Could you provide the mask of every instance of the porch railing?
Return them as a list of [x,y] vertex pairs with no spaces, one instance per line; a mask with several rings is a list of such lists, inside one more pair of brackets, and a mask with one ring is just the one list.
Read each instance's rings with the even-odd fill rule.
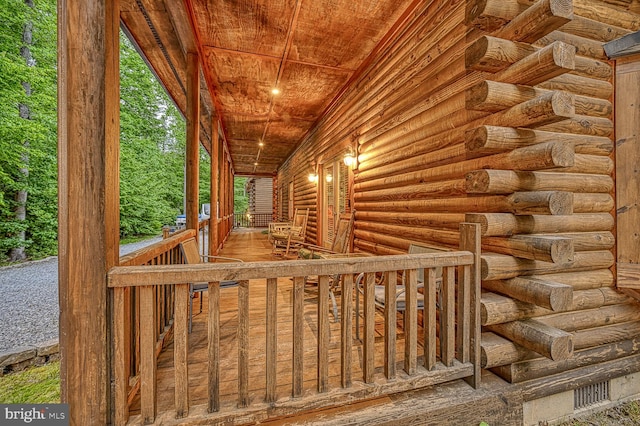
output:
[[257,227],[268,227],[269,223],[273,221],[273,215],[270,213],[262,213],[250,214],[234,213],[233,226],[237,228],[238,227],[254,228]]
[[[192,410],[212,421],[225,422],[239,415],[245,420],[258,421],[274,416],[281,416],[425,387],[465,377],[475,388],[480,384],[479,257],[479,228],[472,224],[461,224],[461,250],[455,252],[317,260],[186,265],[180,264],[115,267],[109,273],[109,285],[114,295],[113,332],[114,340],[115,424],[125,424],[129,418],[129,384],[127,346],[127,293],[139,291],[141,318],[154,319],[140,324],[140,419],[144,424],[160,420],[157,410],[157,330],[151,324],[157,324],[157,294],[170,287],[174,306],[173,345],[175,400],[174,409],[160,414],[165,421],[188,416],[190,409],[189,393],[187,313],[190,282],[209,282],[207,319],[207,375],[202,379],[207,385],[207,407]],[[406,304],[402,370],[396,369],[396,303],[387,304],[384,314],[384,344],[381,356],[375,352],[375,331],[376,327],[374,281],[375,275],[387,275],[387,282],[394,282],[400,272],[404,274],[406,285]],[[237,353],[230,354],[221,349],[220,296],[220,281],[238,280],[236,321]],[[354,275],[365,272],[363,340],[361,361],[354,370],[353,308]],[[265,343],[259,354],[250,354],[250,330],[258,326],[251,321],[255,308],[250,312],[250,301],[255,288],[266,281],[266,302],[264,308]],[[330,354],[330,321],[328,309],[330,278],[342,275],[339,355]],[[304,324],[310,321],[317,325],[317,336],[313,341],[315,392],[303,386],[310,372],[305,366]],[[237,365],[237,391],[231,402],[220,394],[221,365]],[[278,288],[284,285],[292,286],[289,314],[292,326],[284,330],[278,315]],[[318,275],[317,309],[310,315],[304,304],[305,276]],[[419,269],[425,270],[423,334],[418,336],[419,325],[416,306],[418,297],[417,274]],[[285,393],[278,380],[278,363],[286,353],[290,362],[290,382]],[[250,390],[249,369],[257,364],[261,375],[261,390]],[[443,278],[438,290],[435,268],[443,268]],[[339,371],[339,383],[330,381],[330,371]],[[395,288],[388,287],[387,296],[395,295]],[[252,384],[256,381],[255,367],[252,371]],[[254,402],[257,391],[262,402]],[[418,353],[419,340],[425,349]]]

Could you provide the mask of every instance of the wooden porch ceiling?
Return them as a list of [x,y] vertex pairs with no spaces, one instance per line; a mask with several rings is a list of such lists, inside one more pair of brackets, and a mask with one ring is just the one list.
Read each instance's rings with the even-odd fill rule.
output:
[[[203,75],[201,110],[201,139],[205,147],[210,146],[211,117],[217,111],[232,160],[235,173],[245,175],[269,175],[275,172],[331,103],[354,77],[386,34],[394,29],[396,22],[415,6],[416,0],[253,0],[249,1],[227,0],[121,0],[121,20],[180,109],[186,112],[186,51],[195,49],[200,52]],[[281,91],[276,96],[270,92],[274,87]]]

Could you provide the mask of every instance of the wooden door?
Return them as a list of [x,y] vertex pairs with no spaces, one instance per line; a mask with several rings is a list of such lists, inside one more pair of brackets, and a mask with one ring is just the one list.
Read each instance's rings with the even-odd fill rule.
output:
[[640,290],[640,141],[639,137],[640,129],[640,55],[635,55],[631,57],[619,59],[616,65],[616,100],[615,104],[616,116],[616,189],[617,241],[617,286],[623,288],[631,288]]

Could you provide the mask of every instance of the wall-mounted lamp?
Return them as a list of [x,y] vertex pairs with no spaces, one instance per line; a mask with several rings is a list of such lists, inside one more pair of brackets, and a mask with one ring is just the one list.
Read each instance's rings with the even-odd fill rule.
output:
[[316,183],[318,182],[318,175],[314,173],[310,173],[308,176],[308,178],[309,182]]
[[332,183],[333,178],[331,174],[327,174],[325,178],[326,182],[330,183],[331,181]]
[[351,167],[355,166],[356,162],[356,157],[351,148],[349,148],[349,151],[344,155],[343,159],[344,163],[347,167]]

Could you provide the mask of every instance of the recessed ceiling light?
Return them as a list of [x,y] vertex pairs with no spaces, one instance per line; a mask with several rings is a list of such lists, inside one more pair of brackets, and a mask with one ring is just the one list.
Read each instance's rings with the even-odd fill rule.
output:
[[258,146],[259,145],[261,147],[265,146],[264,145],[264,142],[259,142]]
[[254,166],[258,166],[258,163],[256,162],[255,161]]
[[271,91],[272,94],[277,95],[281,92],[280,91],[278,88],[273,88]]

